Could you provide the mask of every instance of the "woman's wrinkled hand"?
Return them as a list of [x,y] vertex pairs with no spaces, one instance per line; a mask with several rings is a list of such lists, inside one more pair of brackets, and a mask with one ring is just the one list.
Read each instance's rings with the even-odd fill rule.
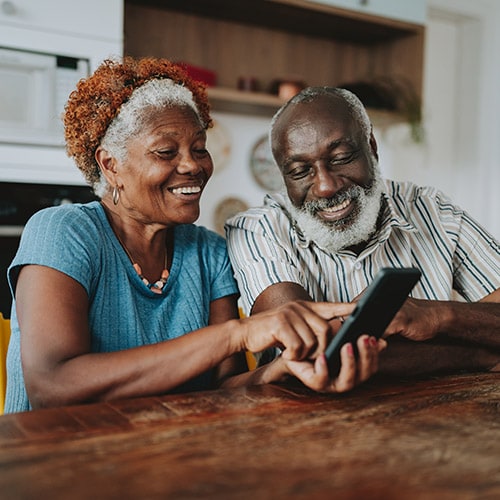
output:
[[314,359],[324,352],[334,332],[329,322],[336,317],[350,314],[354,308],[356,304],[298,301],[293,301],[275,309],[253,315],[240,320],[242,327],[240,331],[242,336],[241,341],[243,349],[253,352],[259,352],[271,347],[279,347],[282,351],[282,358],[288,360],[297,360]]
[[361,335],[357,341],[357,346],[359,354],[358,358],[355,357],[353,347],[350,343],[345,344],[340,351],[341,359],[341,368],[337,377],[331,378],[329,372],[326,358],[323,353],[313,360],[298,361],[294,360],[282,360],[289,373],[298,379],[309,388],[319,392],[332,393],[339,393],[348,391],[368,379],[377,372],[379,354],[387,345],[386,341],[382,339],[377,340],[367,335]]

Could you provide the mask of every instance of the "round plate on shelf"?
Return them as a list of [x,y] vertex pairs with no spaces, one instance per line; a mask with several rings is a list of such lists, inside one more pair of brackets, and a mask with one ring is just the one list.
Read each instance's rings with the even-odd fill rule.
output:
[[214,172],[221,170],[226,166],[229,160],[231,152],[231,142],[230,135],[226,128],[220,121],[213,119],[213,126],[207,130],[207,148],[211,155],[214,166]]
[[214,223],[216,231],[223,236],[225,236],[224,224],[226,220],[240,212],[246,211],[249,207],[244,201],[238,198],[234,197],[226,197],[219,202],[216,207],[214,211]]
[[281,173],[273,158],[267,134],[266,134],[258,138],[251,149],[250,160],[250,167],[252,175],[258,184],[267,191],[280,191],[284,185]]

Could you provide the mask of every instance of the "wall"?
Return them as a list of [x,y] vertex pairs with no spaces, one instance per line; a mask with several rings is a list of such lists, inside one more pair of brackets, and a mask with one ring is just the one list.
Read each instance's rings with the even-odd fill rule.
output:
[[[249,162],[252,147],[257,140],[267,133],[270,119],[263,117],[213,112],[212,115],[216,122],[223,128],[229,142],[229,154],[225,164],[217,162],[218,156],[213,154],[215,164],[214,173],[204,192],[201,203],[201,215],[198,223],[214,229],[217,227],[215,217],[217,206],[227,198],[236,198],[249,206],[260,205],[266,192],[254,179],[250,170]],[[210,134],[209,130],[208,145],[210,151]]]
[[[496,27],[500,25],[500,3],[493,0],[428,0],[428,27],[426,39],[424,97],[424,129],[426,133],[423,143],[417,144],[411,140],[408,127],[404,125],[376,130],[380,151],[382,172],[389,177],[439,187],[496,236],[500,237],[500,202],[498,192],[500,184],[499,152],[500,120],[498,89],[500,85],[500,69],[497,63],[500,49],[500,36]],[[204,194],[199,223],[215,229],[214,212],[221,200],[229,196],[238,198],[250,205],[261,204],[265,191],[259,187],[250,173],[249,158],[251,147],[261,135],[266,133],[270,119],[218,113],[213,114],[229,132],[231,140],[231,151],[228,164],[215,173]]]
[[500,21],[500,4],[493,0],[478,0],[474,2],[463,0],[428,0],[427,30],[426,37],[424,79],[424,124],[426,135],[424,142],[418,145],[409,141],[407,131],[400,127],[393,128],[382,136],[388,176],[410,180],[439,187],[461,206],[469,212],[498,238],[500,234],[500,205],[498,190],[500,184],[499,151],[498,138],[500,134],[500,100],[497,92],[500,87],[500,68],[498,64],[498,54],[500,50],[500,39],[497,27]]
[[[500,169],[498,165],[500,126],[500,71],[497,54],[500,50],[500,3],[495,0],[428,0],[428,31],[425,62],[424,114],[427,136],[424,143],[418,145],[409,140],[408,130],[404,126],[375,131],[379,140],[382,169],[387,176],[435,185],[445,191],[498,237],[500,233],[500,198],[497,193],[500,182]],[[257,139],[267,132],[270,119],[214,112],[214,116],[224,126],[230,137],[231,149],[228,164],[216,171],[204,194],[200,224],[215,228],[214,213],[221,200],[229,196],[239,198],[248,205],[261,204],[265,191],[254,181],[249,168],[250,149]],[[59,32],[36,30],[28,32],[15,26],[2,25],[0,32],[0,45],[27,48],[90,57],[93,69],[102,58],[121,52],[122,33],[114,27],[120,24],[123,13],[121,1],[113,0],[113,23],[101,37],[91,39],[65,32],[63,22]],[[18,149],[0,145],[0,181],[35,180],[40,182],[82,183],[79,172],[66,157],[64,151],[45,148]],[[87,9],[88,17],[79,20],[84,25],[93,22],[93,16],[99,15],[99,9]]]

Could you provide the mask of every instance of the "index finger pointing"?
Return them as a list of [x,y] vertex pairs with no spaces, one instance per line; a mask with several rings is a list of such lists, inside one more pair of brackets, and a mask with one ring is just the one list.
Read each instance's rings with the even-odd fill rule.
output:
[[356,306],[356,303],[344,303],[322,302],[306,302],[305,305],[321,317],[326,320],[330,320],[340,316],[346,316],[350,315]]

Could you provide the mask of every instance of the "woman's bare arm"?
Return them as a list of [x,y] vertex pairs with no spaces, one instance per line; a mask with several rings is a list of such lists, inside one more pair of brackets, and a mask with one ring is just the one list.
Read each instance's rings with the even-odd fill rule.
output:
[[[178,338],[155,344],[109,353],[92,353],[87,317],[89,304],[86,292],[80,284],[63,273],[47,267],[31,265],[21,269],[16,290],[16,305],[21,337],[21,351],[23,370],[28,396],[33,407],[58,406],[85,402],[160,394],[165,393],[197,375],[221,364],[219,376],[226,377],[239,370],[237,357],[246,350],[257,352],[276,345],[283,347],[285,359],[298,360],[317,355],[324,350],[330,330],[329,320],[335,313],[331,304],[303,304],[296,302],[271,313],[267,313],[254,318],[234,319],[206,327]],[[215,311],[213,322],[221,320],[232,308],[220,303],[223,313]],[[239,376],[238,385],[248,383],[249,379]],[[236,354],[236,360],[222,361]]]

